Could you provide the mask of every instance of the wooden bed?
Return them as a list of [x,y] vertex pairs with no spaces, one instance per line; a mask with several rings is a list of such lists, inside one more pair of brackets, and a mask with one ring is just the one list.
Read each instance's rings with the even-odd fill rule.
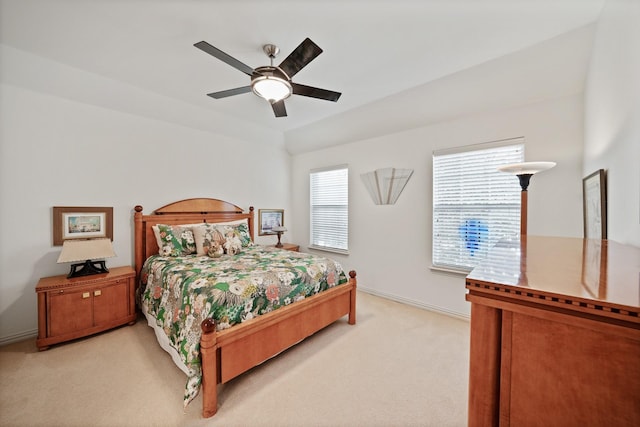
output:
[[[295,344],[348,314],[348,324],[356,324],[356,273],[350,270],[348,283],[330,289],[287,306],[224,330],[216,332],[215,321],[210,318],[202,322],[202,335],[200,343],[203,376],[202,381],[203,417],[211,417],[217,412],[217,384],[225,383]],[[157,254],[159,249],[152,228],[155,224],[179,225],[177,224],[212,223],[247,219],[252,240],[255,235],[253,206],[247,214],[236,205],[216,199],[199,198],[184,200],[169,204],[148,215],[143,214],[143,207],[138,205],[134,211],[136,287],[140,282],[140,272],[145,261],[149,256]]]

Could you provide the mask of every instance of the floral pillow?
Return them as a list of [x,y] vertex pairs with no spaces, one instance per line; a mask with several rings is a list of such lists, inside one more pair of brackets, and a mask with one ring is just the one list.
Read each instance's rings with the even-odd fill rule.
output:
[[231,234],[239,239],[242,247],[253,246],[253,242],[250,235],[248,226],[246,222],[232,225],[217,225],[223,235],[228,239],[231,238]]
[[153,227],[159,249],[159,254],[165,256],[182,256],[196,253],[195,239],[191,227],[183,226],[175,226],[159,224]]
[[203,224],[193,228],[193,232],[195,241],[196,254],[200,256],[207,255],[212,248],[223,247],[226,238],[215,224]]
[[197,255],[202,256],[207,255],[210,249],[218,245],[223,247],[225,253],[233,255],[241,252],[242,248],[254,245],[253,244],[246,219],[241,221],[228,223],[206,223],[193,228]]

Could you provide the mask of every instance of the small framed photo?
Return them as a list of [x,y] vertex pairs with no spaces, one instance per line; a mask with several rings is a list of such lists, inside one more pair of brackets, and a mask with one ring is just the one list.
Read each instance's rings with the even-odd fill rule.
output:
[[279,227],[284,226],[284,210],[280,209],[259,209],[259,235],[266,235],[277,234],[271,230],[275,227]]
[[607,239],[607,206],[606,175],[603,168],[593,173],[583,179],[583,210],[584,238],[591,239]]
[[54,246],[61,246],[65,240],[73,239],[106,238],[113,240],[113,207],[53,207],[53,242]]

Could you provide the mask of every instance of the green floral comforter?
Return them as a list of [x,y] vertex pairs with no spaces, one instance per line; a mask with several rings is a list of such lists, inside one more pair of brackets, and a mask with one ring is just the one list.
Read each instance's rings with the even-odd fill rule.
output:
[[214,258],[193,255],[174,257],[154,255],[147,260],[142,269],[139,293],[140,303],[144,312],[156,319],[157,326],[163,329],[173,347],[189,371],[184,398],[185,406],[196,396],[200,388],[202,376],[199,347],[201,332],[200,324],[206,317],[214,317],[218,331],[295,302],[327,289],[348,282],[340,264],[330,259],[307,254],[257,246],[244,247],[242,253]]

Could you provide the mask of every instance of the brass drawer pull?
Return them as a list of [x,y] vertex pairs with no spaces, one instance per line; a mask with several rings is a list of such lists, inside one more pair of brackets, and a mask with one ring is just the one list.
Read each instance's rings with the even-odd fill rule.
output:
[[94,296],[100,296],[101,294],[101,290],[95,290],[94,292]]
[[89,298],[90,296],[90,292],[83,292],[82,297],[84,299]]

